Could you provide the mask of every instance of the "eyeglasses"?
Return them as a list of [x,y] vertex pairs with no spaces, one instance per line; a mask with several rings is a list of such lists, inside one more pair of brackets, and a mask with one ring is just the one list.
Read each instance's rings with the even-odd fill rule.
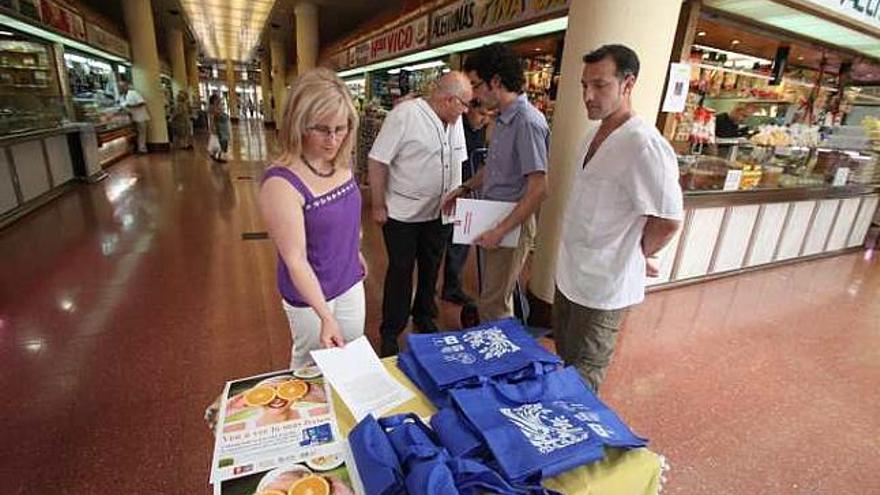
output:
[[337,137],[344,138],[349,131],[349,126],[338,126],[334,128],[322,125],[318,125],[307,128],[307,130],[312,132],[325,139],[328,139],[332,137]]
[[452,95],[452,97],[456,99],[460,104],[466,108],[470,109],[470,104],[457,95]]
[[481,86],[486,83],[485,81],[481,80],[480,80],[477,82],[471,81],[471,85],[473,90],[475,90],[479,88]]

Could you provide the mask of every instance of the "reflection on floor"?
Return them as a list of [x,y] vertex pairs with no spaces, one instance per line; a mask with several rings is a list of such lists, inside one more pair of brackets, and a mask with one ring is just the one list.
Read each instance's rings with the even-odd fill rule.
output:
[[[6,392],[4,421],[0,425],[0,485],[3,493],[206,493],[212,439],[202,420],[203,407],[214,398],[225,380],[285,367],[291,340],[274,287],[275,252],[269,239],[242,240],[242,234],[264,232],[254,198],[265,163],[277,150],[259,122],[241,122],[235,129],[230,164],[216,165],[206,157],[203,136],[195,150],[128,158],[110,169],[110,179],[94,186],[81,186],[0,233],[0,364],[0,388]],[[671,493],[880,493],[880,474],[875,465],[880,396],[880,270],[872,252],[863,252],[652,294],[628,319],[604,392],[606,399],[672,463],[668,489]],[[369,261],[367,333],[376,342],[385,256],[379,230],[365,219],[364,251]],[[442,302],[442,326],[456,327],[457,308]],[[473,294],[474,278],[471,264],[464,284]]]

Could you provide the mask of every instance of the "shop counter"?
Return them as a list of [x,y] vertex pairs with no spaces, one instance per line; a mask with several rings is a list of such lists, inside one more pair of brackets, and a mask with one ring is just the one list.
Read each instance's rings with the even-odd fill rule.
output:
[[0,137],[0,225],[26,211],[57,193],[76,176],[75,166],[76,160],[70,146],[68,136],[80,133],[81,127],[77,125],[68,125],[55,128],[15,133]]
[[[661,478],[667,465],[663,457],[646,448],[630,450],[606,449],[606,456],[604,460],[580,467],[561,474],[544,482],[545,487],[570,495],[586,494],[597,495],[627,494],[631,495],[660,493],[661,487]],[[399,369],[396,364],[396,357],[383,359],[383,364],[392,376],[414,393],[416,397],[388,413],[388,415],[410,412],[424,418],[430,417],[436,410],[427,398]],[[333,404],[340,431],[346,438],[356,423],[353,417],[337,394],[333,390]]]
[[841,187],[824,187],[722,192],[685,192],[685,215],[683,227],[669,245],[660,253],[660,277],[649,280],[649,284],[656,288],[697,281],[797,260],[843,253],[863,246],[880,201],[880,186],[855,184]]

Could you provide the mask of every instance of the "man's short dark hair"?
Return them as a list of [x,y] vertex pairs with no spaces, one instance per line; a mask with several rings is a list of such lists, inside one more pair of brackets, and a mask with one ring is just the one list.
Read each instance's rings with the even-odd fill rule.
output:
[[519,57],[512,49],[500,43],[494,43],[484,46],[468,56],[464,64],[464,73],[475,71],[481,80],[489,84],[493,77],[497,75],[505,89],[512,92],[521,93],[525,82],[523,68]]
[[626,46],[618,44],[607,44],[583,56],[583,62],[586,64],[598,63],[608,57],[612,59],[616,67],[616,75],[620,80],[630,74],[637,78],[639,73],[640,63],[637,55],[633,50]]

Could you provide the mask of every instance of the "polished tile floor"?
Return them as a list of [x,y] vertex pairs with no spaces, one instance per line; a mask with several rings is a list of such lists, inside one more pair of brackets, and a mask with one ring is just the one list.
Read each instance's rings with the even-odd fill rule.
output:
[[[242,240],[242,233],[263,231],[254,203],[259,176],[273,149],[257,122],[236,128],[232,162],[214,166],[200,150],[128,158],[109,169],[110,178],[93,186],[80,186],[0,233],[0,389],[6,393],[0,424],[0,492],[7,494],[170,494],[209,493],[207,481],[212,439],[201,418],[205,406],[216,396],[225,380],[281,368],[288,362],[290,337],[274,288],[274,252],[268,240]],[[629,315],[603,396],[671,462],[667,491],[685,494],[880,494],[880,386],[880,268],[873,252],[867,251],[656,293]],[[376,341],[385,257],[379,230],[370,224],[365,230],[365,253],[369,261],[367,332]],[[457,308],[443,304],[443,326],[455,327]],[[472,272],[464,282],[473,289]]]

